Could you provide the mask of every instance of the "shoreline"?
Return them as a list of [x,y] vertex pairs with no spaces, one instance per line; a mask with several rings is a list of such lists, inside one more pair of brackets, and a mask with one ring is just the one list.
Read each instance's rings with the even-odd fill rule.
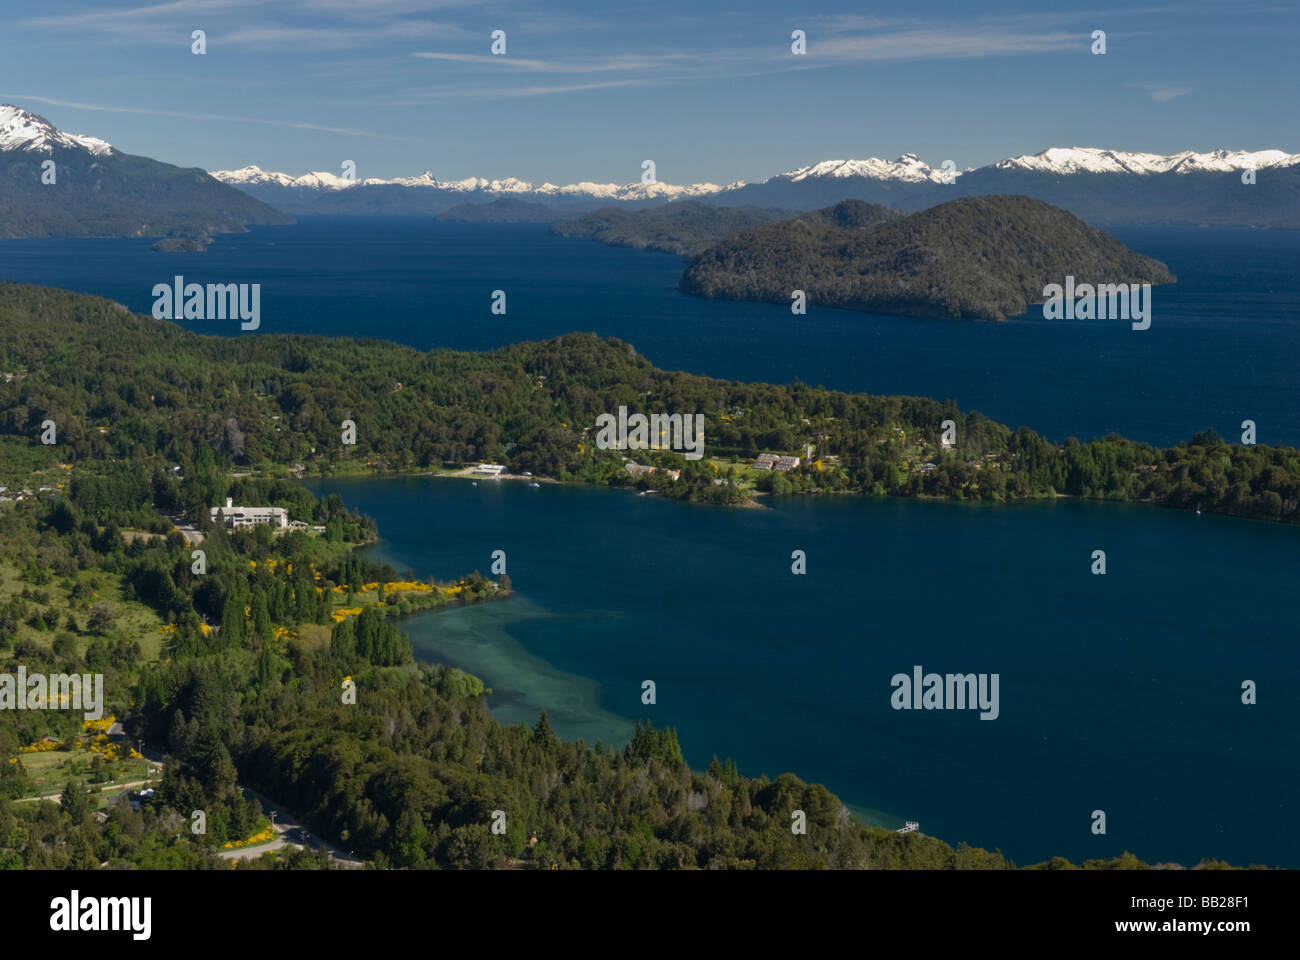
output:
[[[658,491],[636,491],[634,487],[520,474],[505,474],[475,477],[472,467],[463,467],[453,471],[423,468],[411,470],[369,470],[336,474],[311,473],[289,470],[286,476],[299,482],[314,482],[416,477],[461,479],[525,481],[567,487],[586,487],[652,494],[669,501],[686,503],[695,506],[712,506],[724,509],[767,510],[775,509],[761,500],[776,495],[768,491],[751,491],[748,499],[739,503],[725,504],[694,503],[686,498],[663,497]],[[1256,522],[1273,526],[1296,528],[1300,524],[1249,516],[1239,516],[1210,509],[1199,511],[1163,504],[1151,499],[1131,500],[1115,500],[1104,498],[1090,498],[1059,492],[1034,496],[987,499],[976,497],[949,497],[927,494],[903,495],[889,493],[879,494],[858,490],[795,490],[780,496],[797,497],[840,497],[870,500],[902,500],[962,504],[1012,505],[1063,501],[1109,503],[1122,503],[1143,507],[1155,507],[1194,515],[1219,516],[1236,521]],[[276,479],[280,474],[261,474],[263,479]]]

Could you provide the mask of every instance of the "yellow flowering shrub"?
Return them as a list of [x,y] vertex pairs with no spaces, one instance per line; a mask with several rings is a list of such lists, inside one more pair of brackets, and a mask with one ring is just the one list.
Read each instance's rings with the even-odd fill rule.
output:
[[83,732],[102,734],[107,734],[108,731],[116,721],[115,716],[111,715],[95,720],[88,720],[84,722],[82,728]]
[[274,835],[272,826],[268,825],[265,828],[245,839],[241,841],[228,841],[223,844],[223,849],[237,849],[249,846],[253,846],[271,841]]

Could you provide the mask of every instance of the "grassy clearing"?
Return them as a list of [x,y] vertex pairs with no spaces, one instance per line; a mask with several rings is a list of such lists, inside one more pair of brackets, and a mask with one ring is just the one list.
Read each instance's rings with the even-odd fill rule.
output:
[[[69,781],[93,788],[109,787],[102,794],[110,799],[131,788],[110,784],[108,779],[97,779],[93,772],[93,757],[82,751],[49,751],[38,753],[21,754],[21,761],[34,787],[24,796],[31,797],[58,797]],[[107,761],[101,768],[101,777],[110,778],[119,785],[149,779],[150,761],[139,759]]]
[[[24,620],[13,638],[14,642],[27,641],[49,650],[56,635],[66,632],[74,635],[79,656],[97,638],[85,631],[89,610],[94,604],[105,603],[113,609],[115,628],[104,635],[105,641],[124,637],[139,643],[144,661],[159,659],[163,637],[162,621],[152,609],[137,601],[124,599],[119,576],[101,570],[81,571],[71,578],[56,577],[41,586],[33,586],[20,580],[20,572],[12,564],[0,561],[0,603],[21,595],[24,588],[48,593],[49,603],[28,600],[29,612],[55,611],[58,615],[58,625],[52,630],[37,629]],[[69,594],[76,583],[84,583],[90,586],[89,596],[74,601]],[[67,618],[71,613],[79,629],[73,631],[67,627]]]

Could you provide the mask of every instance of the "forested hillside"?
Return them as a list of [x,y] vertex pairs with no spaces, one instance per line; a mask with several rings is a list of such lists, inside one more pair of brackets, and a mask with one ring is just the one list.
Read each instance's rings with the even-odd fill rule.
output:
[[[387,342],[296,336],[202,337],[99,299],[46,288],[0,284],[0,369],[11,375],[0,382],[0,484],[40,465],[88,459],[158,457],[186,469],[204,447],[225,463],[283,474],[296,463],[309,473],[344,469],[407,470],[487,459],[563,480],[632,484],[618,451],[596,448],[596,418],[626,405],[630,411],[704,414],[706,459],[688,460],[673,452],[629,452],[642,460],[683,470],[676,483],[662,471],[636,482],[684,499],[730,504],[751,496],[739,477],[740,460],[764,451],[803,453],[813,443],[815,460],[790,473],[760,477],[760,490],[850,490],[875,495],[934,496],[999,500],[1061,495],[1127,500],[1290,522],[1300,521],[1300,456],[1294,448],[1227,444],[1210,429],[1164,451],[1117,436],[1053,444],[1026,427],[1011,429],[946,401],[843,393],[804,386],[739,383],[656,369],[628,345],[583,333],[489,352],[421,351]],[[57,445],[41,445],[42,423],[57,424]],[[356,445],[342,444],[343,420],[356,423]],[[193,516],[213,503],[196,499],[181,506]],[[945,419],[955,426],[955,443],[940,443]]]
[[1175,280],[1164,264],[1131,251],[1108,234],[1047,203],[1026,197],[994,196],[954,200],[908,216],[854,199],[795,219],[742,231],[703,251],[683,273],[682,290],[697,296],[790,303],[793,290],[804,290],[809,304],[861,311],[919,316],[1001,320],[1024,313],[1030,304],[1041,302],[1044,286],[1074,275],[1080,283],[1169,283]]
[[627,210],[614,207],[604,207],[579,217],[554,224],[550,232],[563,237],[589,237],[608,245],[674,253],[685,256],[695,256],[723,238],[750,227],[782,220],[791,216],[789,211],[752,207],[720,207],[693,201],[683,201],[642,210]]

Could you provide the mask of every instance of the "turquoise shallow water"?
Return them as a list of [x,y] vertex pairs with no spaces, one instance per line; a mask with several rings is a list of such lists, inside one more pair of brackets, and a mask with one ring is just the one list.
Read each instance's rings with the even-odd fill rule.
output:
[[[621,743],[638,717],[676,726],[692,765],[731,755],[748,774],[793,771],[830,789],[886,826],[916,818],[928,834],[1000,849],[1024,864],[1060,854],[1076,859],[1134,851],[1147,860],[1193,863],[1203,857],[1299,866],[1300,846],[1291,827],[1300,779],[1299,667],[1291,602],[1300,530],[1130,505],[1065,502],[1002,506],[843,498],[784,498],[765,510],[714,510],[602,489],[431,478],[315,482],[378,520],[384,541],[374,549],[400,569],[444,577],[489,567],[492,550],[505,549],[518,596],[507,601],[408,620],[418,654],[478,672],[495,691],[492,708],[505,723],[531,722],[544,707],[564,736]],[[974,710],[892,710],[890,678],[919,664],[927,671],[999,674],[1000,716],[983,722]],[[1259,704],[1243,706],[1239,686],[1247,678],[1259,683]],[[1091,575],[1091,552],[1107,550],[1108,574]],[[1092,836],[1090,813],[1106,810],[1108,835]],[[793,549],[807,551],[808,574],[790,573]],[[657,704],[640,703],[645,678],[657,682]]]

